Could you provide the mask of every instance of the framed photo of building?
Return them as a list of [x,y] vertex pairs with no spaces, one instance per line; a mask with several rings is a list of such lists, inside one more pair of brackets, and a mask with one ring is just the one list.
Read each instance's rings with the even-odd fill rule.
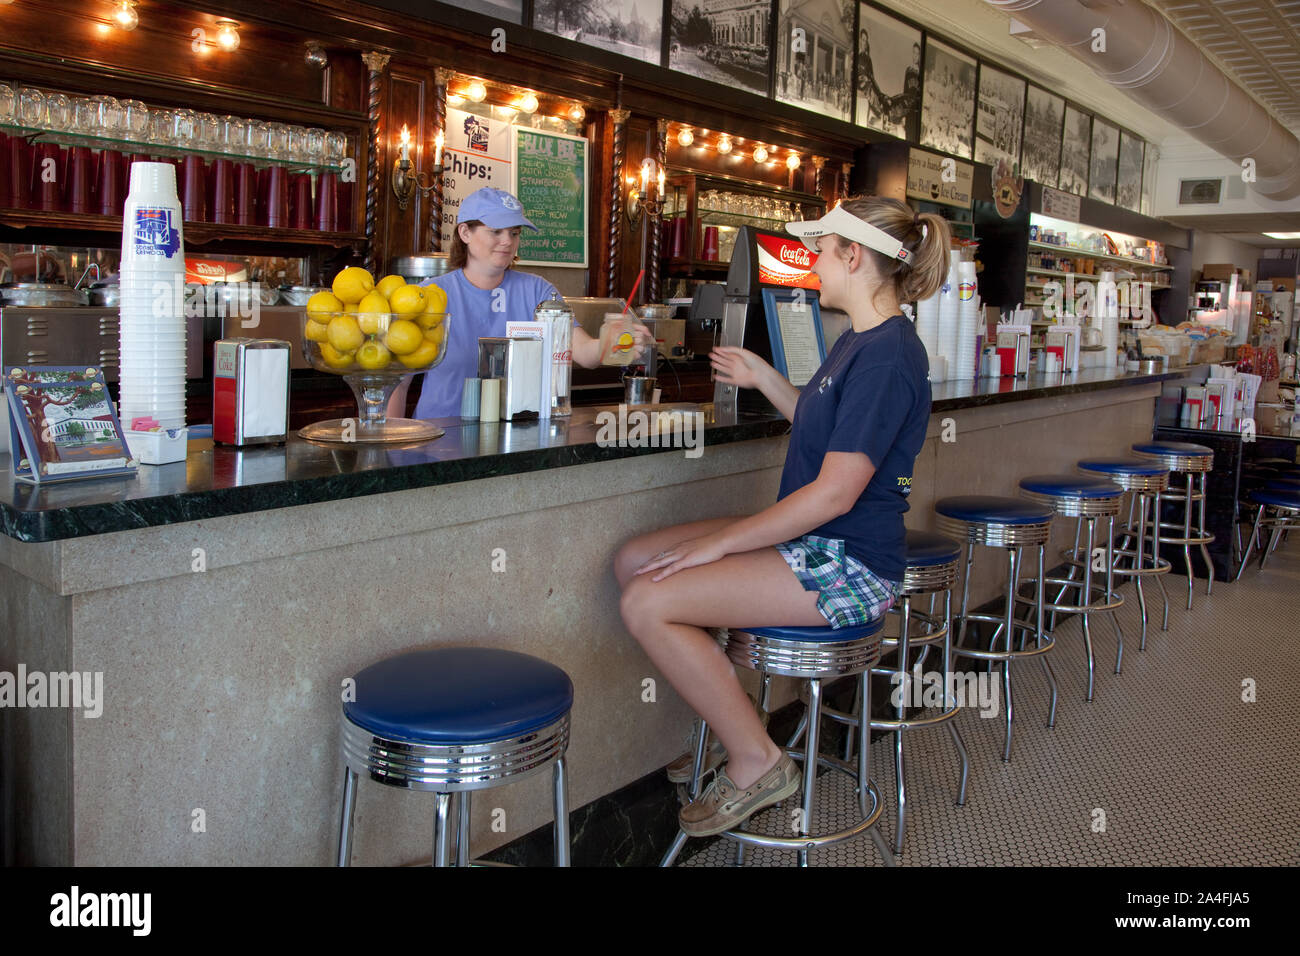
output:
[[919,138],[921,103],[922,32],[866,4],[859,4],[859,22],[857,47],[856,124],[916,143]]
[[1022,151],[1022,175],[1041,184],[1053,186],[1058,182],[1060,170],[1061,144],[1065,112],[1065,100],[1031,84],[1028,88]]
[[1026,90],[1025,80],[984,63],[980,65],[975,137],[974,160],[996,166],[999,160],[1004,160],[1014,170],[1020,162]]
[[671,0],[669,67],[693,76],[763,95],[769,92],[771,0]]
[[1153,144],[1147,143],[1145,147],[1144,156],[1144,166],[1141,189],[1141,214],[1150,216],[1154,215],[1153,206],[1153,197],[1157,167],[1159,159],[1158,148]]
[[778,0],[777,32],[774,44],[777,54],[774,95],[778,100],[842,120],[850,120],[851,106],[855,0]]
[[1080,196],[1087,195],[1091,141],[1091,115],[1066,104],[1063,137],[1060,158],[1060,171],[1058,189]]
[[663,0],[588,0],[582,3],[573,3],[566,0],[534,0],[533,27],[537,30],[619,54],[659,65],[662,59]]
[[519,24],[523,23],[523,0],[439,0],[447,5],[463,9]]
[[920,139],[921,145],[969,159],[973,157],[972,130],[976,98],[976,60],[927,35],[924,56],[924,75]]
[[1141,187],[1145,141],[1126,132],[1121,131],[1120,138],[1116,200],[1117,205],[1138,213],[1141,205]]
[[1089,177],[1089,197],[1111,203],[1115,203],[1115,188],[1119,147],[1119,129],[1099,119],[1094,119],[1092,133],[1092,150]]

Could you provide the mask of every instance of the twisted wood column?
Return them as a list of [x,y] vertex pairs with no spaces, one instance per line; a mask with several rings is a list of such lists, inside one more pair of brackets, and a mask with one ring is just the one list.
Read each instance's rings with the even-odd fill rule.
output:
[[838,195],[841,200],[847,199],[849,195],[849,183],[851,163],[842,163],[838,187]]
[[624,196],[623,171],[625,154],[626,125],[630,115],[629,109],[612,109],[608,114],[613,124],[613,145],[610,213],[608,224],[608,256],[605,289],[605,296],[610,297],[618,296],[618,290],[623,234],[623,210]]
[[365,266],[373,275],[376,271],[376,239],[379,186],[379,167],[381,77],[390,59],[390,55],[375,52],[361,54],[368,71],[367,109],[369,133],[365,215],[366,253]]
[[[645,301],[657,303],[661,300],[660,261],[662,229],[660,217],[651,217],[646,214],[645,218],[649,234],[649,259],[647,271],[648,286]],[[656,133],[654,155],[658,169],[663,169],[666,165],[668,120],[660,117],[656,122]],[[658,201],[662,203],[663,196],[658,196]]]
[[[442,252],[441,220],[443,213],[443,177],[431,164],[430,168],[433,187],[430,196],[430,215],[427,248],[434,252]],[[434,109],[434,138],[441,131],[444,137],[443,161],[445,162],[447,141],[446,126],[447,88],[454,71],[449,68],[435,68]]]
[[812,156],[812,162],[814,169],[814,193],[820,197],[822,193],[823,181],[823,171],[826,160],[825,157],[817,156]]

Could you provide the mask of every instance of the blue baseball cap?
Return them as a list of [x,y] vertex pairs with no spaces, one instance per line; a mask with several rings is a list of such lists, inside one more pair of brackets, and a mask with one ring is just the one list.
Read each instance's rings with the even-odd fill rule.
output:
[[524,226],[536,232],[540,230],[523,215],[522,205],[516,197],[507,191],[491,187],[482,187],[470,195],[461,203],[457,219],[458,223],[477,220],[494,229]]

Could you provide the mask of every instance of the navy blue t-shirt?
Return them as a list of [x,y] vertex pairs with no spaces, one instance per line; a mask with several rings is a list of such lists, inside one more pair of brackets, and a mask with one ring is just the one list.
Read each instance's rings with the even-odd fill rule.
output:
[[905,535],[903,515],[907,510],[915,459],[924,441],[931,405],[927,354],[910,321],[898,314],[869,331],[843,333],[798,399],[778,501],[818,478],[827,451],[865,453],[877,470],[851,510],[808,533],[844,541],[846,552],[883,578],[901,583],[905,568]]

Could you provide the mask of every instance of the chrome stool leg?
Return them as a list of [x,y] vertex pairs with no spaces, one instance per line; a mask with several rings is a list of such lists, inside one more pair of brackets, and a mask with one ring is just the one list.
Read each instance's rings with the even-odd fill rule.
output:
[[[1207,498],[1206,485],[1208,474],[1201,471],[1198,482],[1200,493],[1198,516],[1198,528],[1199,534],[1202,539],[1206,538],[1205,525],[1205,510]],[[1199,547],[1207,569],[1207,597],[1211,594],[1215,576],[1215,569],[1210,557],[1207,544],[1202,540]]]
[[[1153,508],[1154,512],[1153,519],[1153,566],[1157,566],[1160,558],[1159,537],[1159,529],[1161,496],[1158,492],[1154,497]],[[1169,612],[1170,606],[1166,587],[1162,575],[1156,574],[1156,580],[1162,593],[1163,605],[1163,616],[1161,630],[1168,631]]]
[[[904,749],[904,732],[901,726],[894,733],[894,757],[896,777],[897,823],[894,845],[894,853],[902,853],[907,814],[906,773]],[[908,688],[909,677],[907,666],[909,654],[910,596],[904,593],[900,605],[900,632],[898,650],[898,665],[902,674],[900,689]],[[896,719],[901,722],[905,719],[906,707],[909,696],[905,690],[899,696],[896,708]],[[863,751],[869,749],[869,734],[863,740]],[[864,674],[862,679],[865,684],[869,679],[869,674]]]
[[[960,764],[958,794],[956,800],[957,806],[964,806],[966,799],[969,770],[969,756],[963,740],[953,721],[947,721]],[[944,591],[944,616],[948,629],[943,646],[943,671],[945,681],[950,681],[952,673],[951,633],[951,588]],[[956,706],[956,699],[952,693],[950,684],[946,684],[943,690],[944,702],[944,709],[948,710]]]
[[[1106,589],[1108,594],[1115,594],[1114,573],[1114,515],[1108,518],[1105,561],[1106,565]],[[1113,625],[1115,629],[1117,642],[1116,675],[1121,674],[1123,651],[1123,633],[1117,610],[1111,609],[1110,614]]]
[[1265,505],[1259,505],[1256,516],[1245,551],[1243,555],[1234,581],[1239,581],[1245,566],[1248,562],[1250,553],[1256,543],[1258,536],[1265,509]]
[[[1010,760],[1012,744],[1013,707],[1011,671],[1011,660],[1009,656],[1003,663],[1003,682],[1004,690],[1006,735],[1003,756],[1003,762]],[[1009,566],[1009,580],[1005,621],[1008,645],[1008,653],[1011,649],[1011,640],[1016,594],[1018,590],[1018,582],[1017,573],[1018,567],[1017,552],[1016,548],[1008,548]]]
[[[700,795],[701,779],[707,746],[708,728],[707,722],[701,718],[697,718],[699,726],[696,751],[691,781],[688,786],[688,802],[692,802]],[[671,867],[689,836],[679,828],[677,833],[661,861],[659,867]]]
[[461,867],[468,866],[469,861],[471,805],[471,791],[464,791],[455,795],[458,804],[456,846],[456,866]]
[[560,867],[570,867],[570,832],[569,827],[567,757],[563,755],[555,761],[553,773],[553,795],[555,826],[555,866]]
[[[1044,602],[1046,541],[1038,546],[1038,577],[1039,585],[1037,590],[1036,611],[1037,624],[1036,637],[1036,645],[1041,648],[1044,636]],[[1058,697],[1058,686],[1051,664],[1045,655],[1038,655],[1050,687],[1050,698],[1048,728],[1054,728]],[[1008,696],[1008,708],[1011,702]]]
[[433,866],[438,867],[449,867],[451,863],[450,805],[454,794],[439,792],[436,795],[436,806],[434,828],[434,849]]
[[[803,763],[802,813],[800,836],[811,831],[820,739],[821,695],[822,688],[820,679],[813,679],[808,682],[809,695],[808,710],[809,716],[805,744],[805,757]],[[809,867],[809,851],[801,848],[798,852],[798,866]],[[863,753],[869,753],[869,746],[860,748]],[[870,713],[865,705],[864,712]]]
[[355,771],[345,767],[344,778],[344,790],[340,824],[339,843],[337,865],[341,867],[350,866],[352,851],[353,819],[355,807],[358,775]]

